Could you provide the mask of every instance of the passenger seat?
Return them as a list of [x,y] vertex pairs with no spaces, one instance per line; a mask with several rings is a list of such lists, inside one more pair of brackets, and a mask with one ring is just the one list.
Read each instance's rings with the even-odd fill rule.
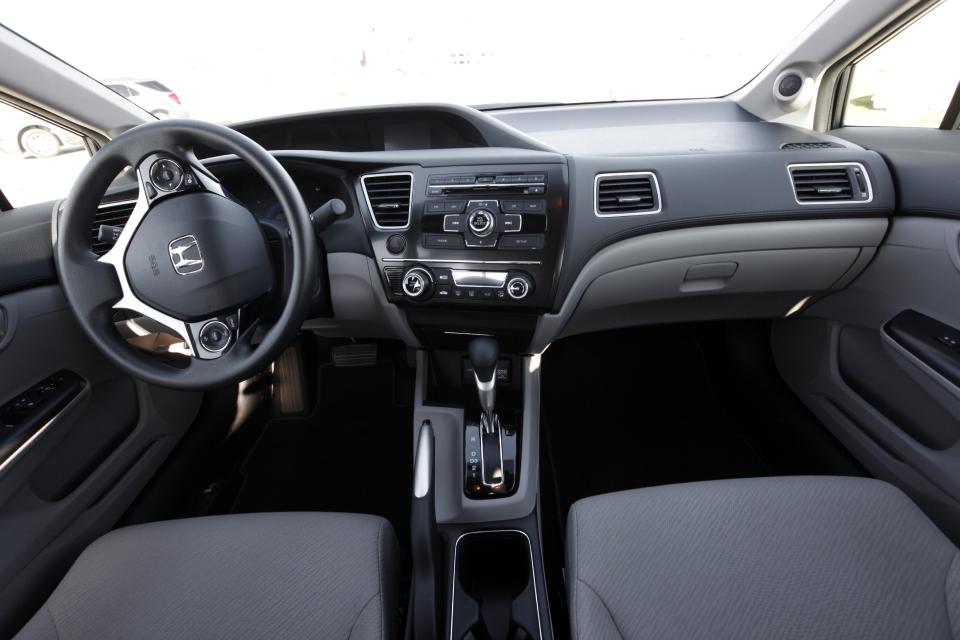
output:
[[957,549],[905,495],[891,485],[876,480],[833,477],[782,477],[729,480],[656,487],[587,498],[573,505],[568,521],[567,578],[572,635],[575,640],[716,639],[931,639],[960,637],[960,566]]

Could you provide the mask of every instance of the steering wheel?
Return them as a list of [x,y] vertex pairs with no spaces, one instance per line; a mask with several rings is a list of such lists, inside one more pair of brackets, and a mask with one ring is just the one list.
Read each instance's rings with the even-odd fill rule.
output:
[[[69,304],[89,338],[115,364],[130,375],[155,385],[183,389],[206,389],[241,380],[265,368],[293,338],[303,322],[315,279],[317,251],[308,213],[297,186],[275,158],[261,146],[236,131],[217,124],[188,120],[164,120],[140,125],[114,138],[94,155],[81,172],[63,206],[56,237],[55,260],[61,286]],[[256,218],[244,206],[225,196],[218,180],[199,161],[193,149],[199,144],[234,154],[251,166],[273,191],[287,219],[292,257],[291,287],[277,319],[252,343],[259,321],[253,307],[276,286],[267,244]],[[133,167],[140,188],[134,209],[111,249],[99,259],[91,250],[90,235],[95,213],[108,186],[124,168]],[[178,369],[128,344],[114,326],[116,310],[126,310],[158,322],[183,341],[188,365]]]

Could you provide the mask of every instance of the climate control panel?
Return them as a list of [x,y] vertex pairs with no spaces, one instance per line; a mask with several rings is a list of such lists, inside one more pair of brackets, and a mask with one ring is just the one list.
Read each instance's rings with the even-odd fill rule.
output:
[[394,266],[385,268],[384,272],[394,294],[413,302],[439,301],[460,302],[501,302],[506,304],[522,302],[532,295],[535,289],[534,278],[528,273],[520,270],[494,271],[436,268],[418,265],[406,268]]

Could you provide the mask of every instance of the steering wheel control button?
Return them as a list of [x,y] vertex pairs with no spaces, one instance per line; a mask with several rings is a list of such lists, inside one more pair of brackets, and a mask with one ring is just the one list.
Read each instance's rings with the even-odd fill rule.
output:
[[199,332],[199,342],[201,347],[208,352],[213,353],[218,353],[223,351],[229,346],[231,339],[231,331],[224,322],[217,320],[213,320],[203,325]]
[[515,276],[507,282],[506,288],[508,296],[515,300],[522,300],[528,296],[532,287],[530,282],[525,276]]
[[169,192],[174,191],[180,187],[184,179],[184,171],[177,162],[164,158],[156,161],[152,164],[149,172],[151,180],[158,190]]
[[468,219],[468,227],[473,234],[481,238],[489,236],[494,231],[495,223],[494,213],[485,209],[477,209],[470,213]]
[[389,237],[386,242],[386,249],[392,254],[396,255],[402,253],[406,248],[406,240],[403,235],[395,234]]
[[433,283],[430,273],[425,269],[419,267],[415,267],[410,269],[404,274],[402,282],[402,291],[409,297],[415,299],[424,299],[429,296]]

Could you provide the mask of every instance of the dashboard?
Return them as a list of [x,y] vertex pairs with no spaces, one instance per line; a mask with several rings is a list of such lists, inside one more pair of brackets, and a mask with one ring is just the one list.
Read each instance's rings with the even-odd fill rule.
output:
[[[538,353],[557,338],[589,331],[656,322],[750,317],[779,317],[797,304],[843,286],[865,267],[881,242],[896,202],[890,170],[878,154],[841,139],[759,120],[731,102],[722,99],[663,103],[517,109],[487,112],[451,105],[412,105],[333,111],[233,125],[271,151],[292,175],[310,211],[337,197],[347,208],[318,238],[324,259],[312,314],[305,327],[323,334],[398,338],[414,346],[458,346],[475,334],[496,334],[509,350]],[[269,228],[275,245],[282,248],[284,216],[268,186],[238,160],[208,150],[200,155],[226,188]]]

